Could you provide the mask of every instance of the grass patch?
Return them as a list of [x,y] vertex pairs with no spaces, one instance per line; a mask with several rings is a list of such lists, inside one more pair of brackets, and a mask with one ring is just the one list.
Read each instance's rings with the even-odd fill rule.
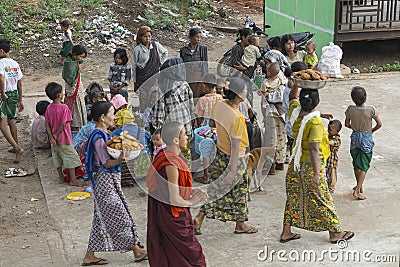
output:
[[[82,15],[89,9],[98,7],[104,5],[104,0],[30,0],[0,0],[0,36],[4,38],[8,38],[12,41],[13,49],[20,50],[21,44],[25,39],[24,31],[28,30],[41,33],[47,28],[49,23],[53,23],[57,20],[64,18],[73,18],[72,9],[75,10],[80,9]],[[85,16],[81,16],[76,19],[76,26],[80,30],[85,23]]]
[[195,3],[191,3],[191,1],[183,0],[155,0],[150,3],[146,4],[146,9],[144,15],[146,20],[145,23],[148,26],[158,28],[167,28],[175,25],[177,22],[185,28],[189,19],[196,20],[207,20],[211,15],[212,8],[209,1],[199,1]]

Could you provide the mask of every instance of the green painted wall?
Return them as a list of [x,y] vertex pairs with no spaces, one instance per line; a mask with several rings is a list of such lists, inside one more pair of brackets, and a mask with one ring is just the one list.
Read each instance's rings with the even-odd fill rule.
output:
[[267,29],[267,33],[272,37],[289,33],[308,31],[316,34],[313,39],[317,44],[317,52],[318,56],[321,56],[321,48],[327,45],[334,40],[335,18],[335,0],[264,0],[265,8],[265,23],[271,25],[272,29]]

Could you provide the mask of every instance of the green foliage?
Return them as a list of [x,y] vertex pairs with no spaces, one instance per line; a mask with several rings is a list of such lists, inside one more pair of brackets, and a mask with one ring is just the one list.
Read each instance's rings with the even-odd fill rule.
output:
[[196,20],[204,20],[208,19],[211,15],[211,11],[212,9],[208,1],[200,1],[197,3],[191,3],[191,1],[183,0],[156,0],[152,2],[154,4],[146,4],[145,16],[146,20],[145,22],[147,26],[153,27],[157,27],[162,28],[172,26],[176,22],[185,27],[189,19]]
[[104,0],[80,0],[81,4],[82,7],[87,8],[92,7],[96,7],[102,5],[104,2]]
[[400,65],[398,61],[394,61],[394,63],[392,64],[387,64],[379,66],[377,66],[374,64],[372,64],[369,68],[365,68],[364,67],[363,72],[368,73],[376,73],[385,72],[400,71]]
[[[104,0],[51,0],[0,0],[0,36],[8,38],[12,41],[13,49],[19,51],[21,44],[21,38],[26,38],[24,32],[28,30],[35,32],[43,33],[43,30],[47,28],[49,23],[64,18],[71,18],[73,15],[68,6],[72,6],[74,10],[81,8],[82,12],[92,8],[96,8],[104,4]],[[79,31],[84,29],[85,21],[83,16],[75,21],[75,29]],[[119,0],[113,0],[117,2]]]
[[64,1],[46,0],[41,2],[44,6],[43,5],[43,10],[45,15],[44,20],[49,21],[54,21],[61,18],[67,17],[70,15],[66,5],[69,1]]
[[146,22],[147,26],[153,27],[160,24],[161,18],[162,17],[158,15],[160,14],[155,13],[152,9],[147,9],[145,10],[145,14]]

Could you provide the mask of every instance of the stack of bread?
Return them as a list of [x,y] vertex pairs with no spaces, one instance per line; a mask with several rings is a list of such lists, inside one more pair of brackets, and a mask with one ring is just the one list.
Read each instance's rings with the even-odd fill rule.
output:
[[107,142],[107,146],[114,149],[121,150],[137,150],[142,148],[142,146],[138,140],[134,137],[130,135],[125,131],[121,133],[121,135],[113,137],[108,141]]
[[293,78],[303,80],[319,81],[320,80],[327,80],[326,76],[321,73],[321,72],[310,69],[306,69],[308,70],[302,70],[293,74]]

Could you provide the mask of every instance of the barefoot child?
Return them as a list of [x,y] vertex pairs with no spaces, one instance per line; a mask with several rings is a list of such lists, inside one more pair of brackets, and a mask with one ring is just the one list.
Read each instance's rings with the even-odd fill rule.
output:
[[338,153],[338,150],[341,144],[341,141],[339,133],[342,127],[341,121],[337,120],[331,120],[328,125],[328,133],[330,149],[330,155],[327,161],[326,165],[328,173],[328,184],[329,190],[331,194],[334,193],[337,180]]
[[68,54],[69,54],[72,49],[74,45],[73,41],[72,40],[72,32],[69,28],[71,25],[71,23],[69,19],[65,19],[61,21],[60,22],[61,31],[63,32],[63,39],[62,48],[59,53],[61,57],[61,64],[63,64],[64,60]]
[[0,104],[0,129],[5,138],[13,148],[8,151],[17,154],[13,162],[18,163],[24,150],[19,146],[17,136],[17,127],[14,119],[17,108],[21,112],[24,108],[22,101],[22,84],[21,80],[23,75],[17,62],[10,58],[10,49],[11,47],[9,39],[0,39],[0,91],[1,95]]
[[39,116],[35,118],[35,119],[32,124],[31,133],[31,141],[33,145],[33,147],[37,149],[39,148],[43,148],[47,149],[50,148],[50,142],[47,133],[46,125],[45,120],[45,115],[47,108],[50,103],[51,102],[45,101],[39,101],[36,105],[36,112],[37,112]]
[[[352,157],[355,176],[357,184],[353,189],[353,196],[360,200],[367,199],[363,194],[362,196],[363,190],[362,186],[371,162],[374,143],[372,136],[373,133],[382,127],[382,123],[374,107],[365,105],[367,95],[364,87],[354,86],[351,92],[352,101],[357,105],[352,105],[348,107],[345,113],[346,117],[345,122],[345,126],[353,130],[351,136],[350,153]],[[372,120],[375,120],[376,124],[373,128],[372,126]]]
[[47,133],[50,140],[53,163],[57,169],[59,176],[60,183],[64,183],[65,179],[62,170],[63,166],[69,169],[70,177],[70,185],[77,186],[81,186],[84,184],[77,180],[75,173],[75,168],[82,165],[79,157],[72,144],[72,139],[70,125],[72,118],[70,110],[67,105],[61,103],[64,97],[63,89],[61,85],[51,81],[45,88],[46,94],[53,102],[47,108],[45,117]]

